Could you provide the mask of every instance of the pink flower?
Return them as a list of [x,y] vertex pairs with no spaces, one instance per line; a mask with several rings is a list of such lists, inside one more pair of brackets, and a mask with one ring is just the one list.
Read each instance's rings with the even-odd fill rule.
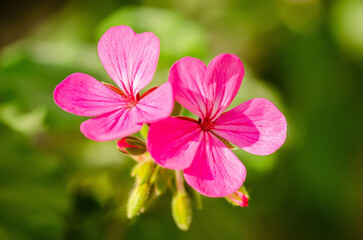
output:
[[211,197],[220,197],[230,195],[240,188],[246,178],[246,170],[244,166],[223,141],[228,141],[253,154],[260,155],[268,155],[277,150],[285,142],[287,124],[284,116],[270,101],[260,98],[253,99],[243,103],[229,111],[224,112],[237,94],[244,75],[243,65],[237,56],[230,54],[221,54],[212,60],[207,69],[203,62],[198,59],[187,57],[181,59],[174,64],[170,71],[169,80],[173,86],[174,96],[177,101],[187,109],[200,117],[199,121],[184,117],[170,117],[150,125],[148,140],[148,150],[157,163],[167,168],[183,170],[186,182],[202,194]]
[[160,120],[170,115],[174,104],[171,85],[168,82],[155,89],[146,93],[140,97],[139,91],[147,85],[152,79],[155,72],[158,60],[160,48],[159,39],[152,33],[148,32],[137,34],[128,26],[118,26],[109,29],[101,38],[98,44],[98,52],[102,63],[107,72],[120,89],[108,84],[103,84],[87,74],[79,73],[75,73],[69,76],[56,87],[54,93],[54,98],[57,105],[64,110],[77,115],[90,117],[94,117],[82,123],[80,129],[85,136],[96,141],[105,141],[119,139],[138,132],[142,127],[142,123],[149,123]]

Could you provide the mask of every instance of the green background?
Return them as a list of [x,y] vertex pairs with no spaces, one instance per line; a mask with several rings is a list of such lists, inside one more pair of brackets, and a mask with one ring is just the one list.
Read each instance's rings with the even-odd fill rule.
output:
[[[362,119],[363,43],[363,2],[358,0],[325,1],[321,0],[198,0],[82,1],[35,0],[31,1],[9,1],[0,7],[0,240],[45,239],[109,240],[122,239],[363,239],[363,173]],[[153,81],[146,89],[167,81],[169,69],[174,62],[184,56],[200,58],[206,63],[221,53],[235,53],[244,63],[246,73],[240,90],[231,107],[252,98],[263,97],[275,103],[285,115],[288,123],[288,137],[282,148],[270,156],[260,157],[237,150],[237,154],[246,167],[248,172],[245,184],[251,195],[249,208],[233,207],[223,199],[203,198],[204,209],[193,211],[193,221],[188,233],[177,230],[170,213],[171,194],[167,193],[154,203],[146,213],[131,221],[126,218],[126,201],[133,184],[130,171],[135,162],[117,152],[114,141],[99,143],[86,139],[79,131],[79,124],[86,119],[63,111],[55,105],[52,95],[55,86],[71,73],[84,72],[102,81],[111,82],[98,58],[97,41],[110,26],[129,25],[137,32],[152,31],[161,39],[161,51],[158,67]]]

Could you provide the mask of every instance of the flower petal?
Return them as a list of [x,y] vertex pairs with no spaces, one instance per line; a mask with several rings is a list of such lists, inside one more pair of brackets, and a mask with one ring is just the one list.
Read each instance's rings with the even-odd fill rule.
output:
[[205,100],[206,96],[204,80],[205,73],[207,69],[205,65],[201,60],[194,58],[189,57],[185,57],[174,63],[170,71],[169,77],[169,81],[173,87],[173,91],[176,102],[177,101],[184,107],[200,117],[206,116],[206,104]]
[[210,90],[208,94],[208,98],[211,99],[210,104],[208,107],[209,119],[213,120],[217,118],[226,110],[233,100],[237,93],[241,85],[244,74],[244,70],[243,65],[239,58],[235,55],[231,54],[221,54],[214,58],[208,66],[208,70],[204,79],[208,82],[208,86]]
[[266,99],[260,98],[256,98],[243,103],[220,116],[215,122],[213,132],[225,139],[235,144],[246,151],[253,154],[260,155],[267,155],[272,153],[279,149],[284,142],[286,138],[287,124],[284,116],[275,105]]
[[57,105],[64,110],[71,113],[82,116],[96,116],[119,109],[124,104],[120,95],[105,86],[100,82],[94,78],[86,74],[80,73],[74,73],[61,82],[54,90],[54,99]]
[[202,141],[192,163],[188,168],[184,170],[184,175],[186,182],[199,192],[204,195],[211,197],[224,197],[238,190],[244,182],[246,175],[246,170],[244,166],[241,162],[232,152],[226,145],[210,132],[205,131]]
[[109,29],[101,38],[98,44],[98,50],[101,61],[107,72],[120,88],[129,96],[134,96],[151,81],[155,72],[158,60],[160,48],[159,39],[152,33],[148,32],[137,34],[128,26],[117,26]]
[[166,82],[150,93],[141,99],[134,108],[133,110],[138,117],[136,118],[138,123],[151,123],[165,118],[169,116],[173,109],[174,101],[172,89],[170,82]]
[[105,114],[95,118],[90,119],[82,123],[80,129],[83,134],[88,138],[95,141],[105,141],[114,140],[128,136],[137,132],[142,129],[142,125],[136,123],[136,117],[134,113],[128,108],[124,108],[119,110]]
[[172,84],[175,98],[180,104],[203,119],[208,118],[211,120],[215,119],[226,110],[237,93],[241,84],[244,73],[244,69],[242,63],[237,56],[230,54],[221,54],[214,58],[209,65],[207,69],[203,62],[198,59],[187,57],[181,59],[174,64],[170,71],[169,80]]
[[170,117],[150,125],[148,136],[147,147],[151,155],[155,160],[159,164],[166,168],[173,169],[185,169],[190,165],[196,153],[201,141],[201,129],[199,124],[195,122],[178,118]]

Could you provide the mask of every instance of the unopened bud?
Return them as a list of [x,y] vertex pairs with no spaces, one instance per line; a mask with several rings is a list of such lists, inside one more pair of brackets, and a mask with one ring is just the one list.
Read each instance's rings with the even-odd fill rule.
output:
[[244,186],[242,186],[239,190],[225,197],[225,199],[233,205],[242,207],[246,207],[248,206],[248,202],[250,198]]
[[117,142],[117,148],[123,153],[129,155],[140,155],[145,153],[146,151],[146,145],[144,141],[136,137],[132,136],[128,136],[128,137],[123,138]]
[[144,206],[148,198],[149,194],[150,188],[148,184],[141,184],[143,185],[139,185],[135,186],[130,195],[127,205],[127,217],[130,219],[134,217],[140,213],[140,211]]
[[162,195],[166,190],[168,186],[169,181],[172,179],[173,173],[171,170],[163,168],[162,167],[159,171],[158,177],[156,182],[155,185],[155,194],[158,196]]
[[147,182],[150,178],[153,173],[154,167],[155,169],[155,163],[151,160],[147,160],[149,161],[145,161],[138,164],[139,166],[135,172],[136,182],[137,185],[141,185]]
[[186,192],[182,192],[178,191],[173,197],[172,202],[172,213],[174,220],[179,228],[180,229],[186,231],[187,231],[190,225],[192,218],[192,212],[191,203],[189,197]]

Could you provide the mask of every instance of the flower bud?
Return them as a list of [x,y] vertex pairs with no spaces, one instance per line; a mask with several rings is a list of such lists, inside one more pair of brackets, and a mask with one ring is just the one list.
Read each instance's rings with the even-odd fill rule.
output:
[[150,178],[153,173],[154,167],[155,169],[155,163],[151,160],[147,160],[149,161],[145,161],[138,164],[139,165],[136,171],[135,170],[136,183],[137,185],[141,185],[147,182]]
[[239,190],[225,197],[227,201],[231,203],[233,205],[242,207],[246,207],[248,206],[248,202],[250,198],[244,186],[242,186]]
[[173,172],[168,169],[162,168],[159,171],[158,177],[156,182],[155,185],[155,194],[158,196],[162,195],[166,190],[168,186],[169,181],[171,180],[173,176]]
[[129,155],[140,155],[145,153],[146,151],[146,146],[145,142],[138,138],[133,136],[129,136],[124,138],[123,138],[117,142],[117,148],[123,153]]
[[149,185],[145,183],[145,184],[135,186],[130,195],[127,205],[127,217],[130,219],[134,217],[140,213],[140,211],[144,206],[148,198],[150,189]]
[[179,228],[180,229],[186,231],[187,231],[191,223],[192,217],[192,212],[191,203],[189,197],[186,192],[183,192],[179,191],[173,196],[172,203],[172,213],[174,220]]

